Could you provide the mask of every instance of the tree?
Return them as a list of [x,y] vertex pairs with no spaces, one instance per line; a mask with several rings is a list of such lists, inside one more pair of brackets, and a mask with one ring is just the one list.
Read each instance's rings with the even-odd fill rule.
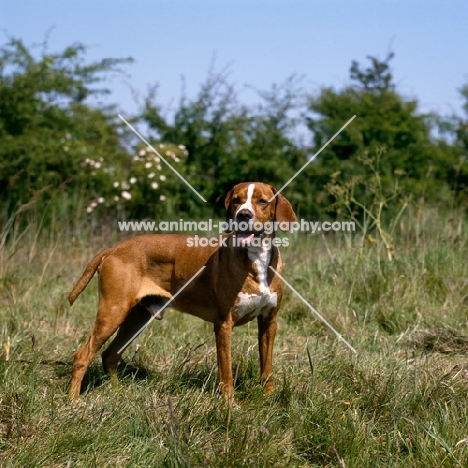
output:
[[[185,145],[189,154],[185,162],[184,170],[193,185],[200,188],[208,200],[217,207],[222,206],[222,196],[235,184],[242,181],[257,180],[280,186],[306,161],[306,152],[297,146],[289,134],[295,128],[295,121],[291,114],[297,105],[297,80],[293,77],[281,86],[274,86],[271,92],[261,93],[262,104],[256,108],[240,105],[233,85],[229,83],[224,74],[210,73],[194,101],[183,97],[174,113],[173,120],[162,115],[161,107],[156,103],[154,94],[147,99],[142,117],[150,126],[154,132],[154,141]],[[184,211],[188,208],[181,199],[180,209]],[[192,195],[185,196],[185,203],[191,203]]]
[[101,177],[91,169],[87,171],[85,161],[93,159],[99,165],[105,160],[113,162],[114,172],[120,172],[128,156],[122,145],[122,135],[111,108],[92,108],[85,103],[88,97],[109,92],[108,90],[95,87],[107,74],[119,71],[118,66],[131,61],[131,59],[104,59],[95,63],[85,63],[84,57],[86,50],[83,45],[77,44],[67,47],[62,53],[48,54],[45,44],[40,55],[37,59],[20,40],[12,39],[0,49],[0,158],[0,200],[7,214],[39,192],[50,201],[60,188],[70,194],[85,191],[87,197],[95,193],[105,193],[108,188],[108,177]]
[[[418,104],[416,100],[406,100],[396,91],[390,66],[390,62],[394,55],[390,52],[384,61],[368,56],[371,63],[365,70],[354,60],[350,70],[351,84],[343,89],[323,88],[317,96],[309,97],[308,127],[313,133],[315,147],[317,151],[353,114],[358,117],[326,148],[313,168],[319,191],[329,183],[333,174],[336,179],[348,180],[354,176],[360,176],[361,184],[355,188],[357,194],[365,201],[366,195],[365,180],[372,175],[371,164],[365,161],[374,160],[378,167],[381,182],[384,189],[391,189],[399,178],[402,190],[417,197],[424,196],[433,202],[448,191],[441,190],[447,187],[447,164],[453,163],[431,138],[431,117],[418,114]],[[333,203],[333,197],[329,197],[328,201]]]
[[464,116],[452,115],[452,116],[438,119],[439,129],[444,136],[448,134],[448,139],[440,139],[439,144],[445,151],[450,154],[453,162],[448,173],[448,177],[452,184],[457,200],[465,203],[468,199],[468,83],[458,90],[465,101],[462,107],[464,111]]

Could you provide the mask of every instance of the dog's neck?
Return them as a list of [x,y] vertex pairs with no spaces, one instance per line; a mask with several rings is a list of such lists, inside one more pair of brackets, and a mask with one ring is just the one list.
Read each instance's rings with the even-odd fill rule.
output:
[[249,246],[247,249],[247,253],[249,258],[255,265],[257,269],[258,281],[259,281],[260,291],[261,292],[268,289],[268,268],[270,263],[271,257],[271,247],[262,246],[260,247]]

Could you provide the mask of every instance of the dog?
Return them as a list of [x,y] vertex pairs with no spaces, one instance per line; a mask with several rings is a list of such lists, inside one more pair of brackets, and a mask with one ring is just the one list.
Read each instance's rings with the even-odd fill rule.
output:
[[[231,340],[233,327],[242,325],[256,318],[258,323],[258,339],[262,385],[265,394],[273,392],[272,361],[273,347],[277,326],[277,316],[283,293],[283,283],[273,270],[281,274],[282,264],[274,232],[263,227],[275,222],[279,225],[296,221],[296,216],[289,201],[269,185],[255,181],[237,184],[225,197],[226,219],[237,227],[220,239],[219,245],[193,246],[194,237],[186,234],[151,234],[134,237],[102,251],[93,258],[68,296],[71,306],[98,270],[99,278],[99,303],[96,321],[88,339],[74,357],[69,396],[73,400],[79,397],[82,381],[91,360],[104,343],[117,331],[116,337],[102,354],[102,362],[105,372],[115,374],[122,353],[153,315],[161,320],[160,311],[170,302],[171,307],[213,323],[217,354],[219,388],[225,399],[232,400],[234,392],[231,353]],[[242,231],[238,226],[243,224],[248,227]]]

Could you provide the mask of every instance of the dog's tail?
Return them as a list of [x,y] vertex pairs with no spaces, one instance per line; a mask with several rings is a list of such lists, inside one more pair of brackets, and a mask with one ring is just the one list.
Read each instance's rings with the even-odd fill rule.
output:
[[93,277],[103,258],[111,252],[114,248],[110,248],[102,251],[93,258],[86,268],[81,277],[77,282],[70,293],[68,297],[69,302],[71,307],[76,299],[86,287],[91,279]]

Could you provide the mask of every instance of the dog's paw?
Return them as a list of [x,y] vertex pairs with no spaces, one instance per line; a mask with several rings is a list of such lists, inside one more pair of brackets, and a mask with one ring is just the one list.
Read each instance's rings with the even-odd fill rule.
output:
[[228,397],[224,395],[219,395],[220,399],[224,402],[225,406],[225,408],[232,412],[238,412],[242,410],[242,408],[239,403],[235,400],[233,396]]

